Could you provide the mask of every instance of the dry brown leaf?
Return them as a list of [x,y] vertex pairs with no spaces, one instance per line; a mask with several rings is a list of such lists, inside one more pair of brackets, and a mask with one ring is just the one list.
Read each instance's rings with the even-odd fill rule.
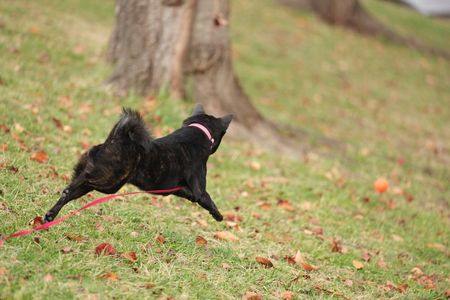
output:
[[0,143],[0,152],[6,152],[8,149],[8,145],[6,143],[2,143],[1,145]]
[[110,272],[103,274],[97,277],[97,278],[102,279],[113,281],[117,281],[119,279],[117,273],[113,272]]
[[361,257],[365,262],[369,262],[372,256],[371,255],[369,252],[363,252],[361,256]]
[[64,254],[67,254],[73,251],[71,247],[69,246],[65,246],[65,248],[64,246],[62,250],[61,248],[61,252]]
[[271,204],[266,202],[263,202],[259,204],[259,207],[264,210],[270,210],[272,209],[272,205]]
[[261,294],[251,291],[246,291],[242,298],[242,300],[261,300],[263,299]]
[[129,252],[125,252],[121,254],[121,258],[122,257],[134,263],[135,262],[138,260],[136,253],[133,251],[127,251]]
[[281,293],[281,298],[284,300],[290,300],[294,298],[294,293],[291,291],[285,291]]
[[331,248],[332,252],[335,252],[342,253],[342,245],[340,240],[333,239],[331,243]]
[[46,274],[43,279],[44,279],[44,282],[48,282],[46,283],[53,281],[53,276],[50,274]]
[[279,207],[284,209],[288,211],[293,211],[294,209],[294,208],[290,202],[288,201],[290,200],[283,199],[279,199],[277,203],[277,204]]
[[270,260],[270,259],[264,257],[258,256],[256,256],[256,261],[260,264],[264,266],[265,268],[269,268],[273,267],[273,263]]
[[256,161],[252,161],[250,164],[250,168],[256,171],[259,171],[261,169],[261,165],[260,163]]
[[7,269],[3,267],[0,267],[0,276],[4,276],[8,274],[9,273]]
[[233,241],[237,241],[240,239],[230,232],[226,231],[219,231],[221,232],[216,232],[213,237],[219,240]]
[[74,234],[65,234],[65,236],[68,240],[73,241],[79,242],[83,242],[87,240],[86,238],[80,235]]
[[365,265],[361,262],[357,260],[353,260],[352,263],[354,267],[358,270],[363,268],[364,266]]
[[444,252],[446,251],[446,247],[442,244],[436,243],[428,243],[427,245],[426,243],[426,247],[432,249],[434,249],[439,251]]
[[392,234],[392,237],[394,241],[401,242],[403,241],[403,238],[401,236],[394,234]]
[[243,219],[242,216],[239,215],[233,212],[225,212],[223,215],[225,220],[228,221],[237,223],[242,222]]
[[203,247],[207,245],[208,243],[206,239],[201,236],[197,236],[195,241],[196,245],[200,246],[204,246]]
[[33,153],[32,153],[30,158],[40,163],[46,163],[48,160],[48,154],[46,152],[42,151],[38,151]]
[[387,267],[387,266],[383,258],[380,258],[377,263],[378,267],[384,269]]
[[43,217],[38,216],[34,218],[29,224],[34,228],[36,228],[43,224],[44,224],[44,222],[42,218]]
[[300,251],[297,251],[296,255],[294,257],[294,261],[299,265],[306,271],[314,271],[319,269],[320,268],[307,262],[303,257]]
[[166,241],[165,237],[163,235],[159,234],[157,234],[155,238],[155,240],[161,244],[164,244]]
[[147,289],[151,289],[155,287],[156,286],[155,284],[151,282],[149,282],[145,283],[142,287],[143,287]]
[[117,253],[115,249],[111,244],[107,243],[100,243],[95,249],[96,254],[99,255],[103,254],[106,255],[110,255],[112,256],[116,254]]

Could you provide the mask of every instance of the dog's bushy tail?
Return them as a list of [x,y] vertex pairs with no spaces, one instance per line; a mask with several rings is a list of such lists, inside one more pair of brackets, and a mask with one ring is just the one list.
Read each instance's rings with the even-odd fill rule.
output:
[[138,112],[129,108],[123,108],[122,115],[120,119],[116,124],[105,142],[111,141],[115,138],[119,138],[120,140],[124,141],[128,140],[140,146],[148,151],[150,147],[152,138],[147,130],[146,131],[145,124],[141,116]]

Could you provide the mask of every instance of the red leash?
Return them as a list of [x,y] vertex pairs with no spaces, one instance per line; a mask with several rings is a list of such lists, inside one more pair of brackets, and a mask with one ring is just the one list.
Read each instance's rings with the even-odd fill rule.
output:
[[41,230],[47,229],[56,225],[60,223],[74,215],[86,209],[117,197],[138,194],[146,193],[161,194],[174,192],[182,189],[182,187],[176,187],[174,188],[168,189],[154,190],[146,191],[130,192],[126,193],[109,195],[95,200],[72,212],[68,215],[44,224],[42,224],[33,229],[25,230],[20,231],[9,235],[2,239],[0,237],[0,248],[6,240],[16,237],[27,235],[34,232]]

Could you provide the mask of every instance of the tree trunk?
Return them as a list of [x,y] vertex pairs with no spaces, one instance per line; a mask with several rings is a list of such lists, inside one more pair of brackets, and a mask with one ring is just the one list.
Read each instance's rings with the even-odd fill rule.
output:
[[321,19],[330,24],[346,27],[363,34],[375,36],[380,36],[392,42],[404,45],[422,52],[442,57],[446,59],[450,59],[450,53],[445,50],[437,49],[428,46],[416,39],[411,37],[405,37],[391,30],[367,12],[360,3],[359,0],[278,0],[284,4],[296,8],[313,10]]
[[114,73],[108,82],[115,91],[123,95],[132,89],[141,94],[156,93],[162,88],[167,87],[175,98],[184,96],[185,81],[188,76],[193,79],[194,100],[203,104],[208,112],[214,115],[221,115],[233,112],[234,118],[231,135],[262,142],[270,148],[289,151],[295,146],[287,139],[282,137],[277,127],[263,117],[254,107],[240,85],[233,71],[228,21],[229,11],[229,1],[225,0],[118,0],[116,8],[117,21],[115,30],[111,37],[108,55],[109,60],[115,67]]

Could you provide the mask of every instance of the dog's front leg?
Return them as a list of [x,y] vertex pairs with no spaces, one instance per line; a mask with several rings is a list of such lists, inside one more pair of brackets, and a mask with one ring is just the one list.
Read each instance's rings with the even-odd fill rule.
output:
[[61,194],[60,198],[57,202],[46,214],[44,218],[44,222],[48,222],[53,221],[60,211],[64,205],[65,205],[72,200],[73,200],[82,196],[91,191],[92,191],[92,188],[90,188],[84,185],[78,186],[69,185],[69,186],[65,188]]
[[209,211],[209,212],[213,217],[216,221],[222,221],[223,219],[223,217],[217,208],[215,204],[208,193],[209,192],[204,191],[200,201],[198,202],[200,206]]

